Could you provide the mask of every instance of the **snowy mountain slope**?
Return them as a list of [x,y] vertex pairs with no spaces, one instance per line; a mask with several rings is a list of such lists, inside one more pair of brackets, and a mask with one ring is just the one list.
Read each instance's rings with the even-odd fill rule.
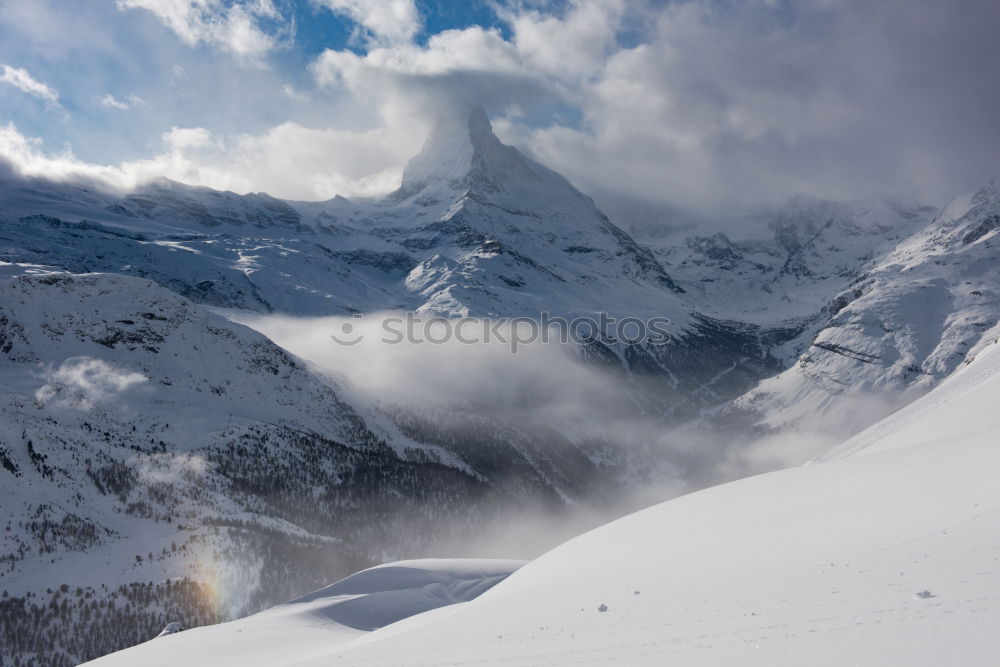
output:
[[729,223],[741,235],[732,239],[734,232],[719,232],[705,236],[690,236],[682,240],[649,238],[658,256],[701,311],[722,318],[764,323],[818,318],[821,309],[869,264],[930,221],[934,211],[927,207],[902,205],[880,201],[833,202],[799,196],[793,198],[778,208],[755,213],[739,223]]
[[443,538],[466,539],[500,516],[540,506],[559,516],[598,470],[581,452],[568,449],[558,458],[533,455],[534,442],[484,441],[475,458],[386,429],[386,419],[344,400],[344,389],[249,328],[234,324],[146,280],[119,275],[59,273],[45,267],[3,265],[0,278],[0,522],[2,658],[38,658],[42,664],[72,664],[137,642],[162,629],[168,614],[184,616],[188,625],[224,620],[262,608],[399,552],[422,555]]
[[[996,560],[1000,511],[1000,486],[991,471],[997,464],[994,432],[964,434],[958,421],[955,436],[943,442],[918,444],[880,454],[753,478],[667,503],[588,534],[542,557],[475,604],[435,624],[336,654],[353,664],[391,664],[419,646],[423,649],[413,664],[573,664],[610,662],[637,664],[809,664],[992,664],[1000,646],[993,630],[1000,614]],[[980,411],[989,411],[999,388],[980,395]]]
[[[916,442],[929,442],[946,441],[954,437],[956,425],[960,425],[961,432],[969,436],[1000,437],[1000,415],[994,410],[984,409],[984,400],[995,399],[1000,393],[1000,362],[996,359],[1000,342],[1000,327],[995,327],[972,352],[967,363],[952,374],[933,391],[816,458],[817,463],[875,453],[908,446]],[[944,412],[948,418],[942,418]]]
[[291,646],[302,647],[299,658],[320,657],[334,646],[346,643],[404,618],[442,607],[469,601],[502,581],[524,564],[520,561],[473,559],[426,559],[386,564],[360,572],[318,591],[246,618],[210,628],[198,628],[148,642],[131,651],[117,653],[87,664],[112,665],[159,664],[167,655],[172,663],[209,661],[228,665],[233,644],[240,645],[240,665],[268,667],[287,660]]
[[831,300],[829,317],[790,370],[768,380],[735,402],[736,410],[760,414],[760,424],[769,428],[801,421],[806,417],[837,409],[843,396],[869,400],[872,396],[883,403],[882,413],[908,402],[949,376],[1000,317],[1000,292],[995,288],[1000,277],[1000,254],[997,250],[997,221],[1000,217],[1000,186],[993,182],[972,196],[958,198],[927,225],[878,258]]
[[[105,412],[125,407],[130,413],[126,420],[163,421],[183,408],[188,418],[198,422],[185,427],[184,438],[189,448],[196,448],[233,419],[286,420],[344,441],[359,438],[350,408],[339,401],[330,386],[320,381],[278,347],[248,329],[234,325],[145,280],[106,274],[74,275],[53,273],[40,276],[17,276],[4,281],[2,302],[5,322],[2,349],[7,391],[31,392],[38,408],[53,403],[91,408],[132,390],[117,406],[100,406]],[[294,403],[276,397],[295,393],[303,399]],[[164,425],[156,433],[171,433],[171,427]]]
[[[620,519],[572,540],[542,556],[472,602],[438,614],[413,617],[317,655],[320,645],[290,641],[277,665],[324,665],[336,661],[357,665],[584,664],[671,664],[830,665],[938,664],[992,665],[1000,648],[1000,638],[994,630],[1000,614],[1000,573],[996,554],[1000,548],[1000,481],[994,471],[1000,463],[994,406],[1000,387],[1000,354],[993,345],[955,377],[912,405],[930,423],[945,425],[946,437],[892,419],[856,439],[869,445],[856,455],[741,480],[685,496]],[[104,664],[175,664],[168,647],[153,642],[108,658]],[[210,664],[237,665],[248,659],[241,641],[216,642],[211,627],[190,639],[225,651]]]

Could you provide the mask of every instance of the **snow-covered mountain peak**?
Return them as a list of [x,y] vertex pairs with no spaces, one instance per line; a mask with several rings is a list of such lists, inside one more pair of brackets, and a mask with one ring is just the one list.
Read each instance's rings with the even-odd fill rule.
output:
[[987,201],[1000,202],[1000,178],[993,178],[991,181],[979,189],[973,196],[973,204],[979,204]]
[[963,245],[974,243],[985,237],[992,231],[1000,227],[1000,181],[995,179],[970,196],[956,198],[938,218],[942,230],[956,230]]
[[404,170],[401,186],[392,199],[407,199],[419,194],[420,201],[436,194],[444,196],[453,194],[479,196],[520,192],[525,185],[541,180],[549,190],[553,189],[560,194],[568,194],[574,199],[585,198],[561,176],[526,157],[513,147],[503,144],[495,134],[484,109],[478,105],[445,113],[438,120],[419,154],[412,159]]
[[[438,119],[419,154],[410,160],[403,172],[402,184],[398,192],[404,196],[418,192],[433,183],[445,184],[457,189],[471,169],[473,148],[470,113],[455,113],[445,115]],[[493,135],[487,119],[488,133]]]

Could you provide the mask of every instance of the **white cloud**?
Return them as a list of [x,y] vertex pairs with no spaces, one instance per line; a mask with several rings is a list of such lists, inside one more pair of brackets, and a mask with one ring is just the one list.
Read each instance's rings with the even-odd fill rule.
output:
[[43,100],[53,106],[58,106],[59,93],[45,84],[34,79],[27,70],[6,65],[2,65],[2,74],[0,74],[0,82],[10,84],[25,93]]
[[510,25],[511,36],[508,40],[499,29],[477,26],[443,31],[429,37],[425,45],[398,43],[370,48],[363,56],[350,51],[325,50],[311,66],[318,85],[330,87],[345,86],[354,93],[377,99],[388,99],[396,96],[442,98],[443,103],[471,99],[506,110],[522,103],[547,103],[555,99],[576,100],[584,89],[600,79],[609,57],[621,49],[616,40],[626,14],[627,0],[572,1],[567,10],[559,16],[534,10],[500,8],[500,16]]
[[23,136],[12,123],[0,127],[0,159],[8,161],[20,175],[31,177],[42,177],[59,181],[87,181],[118,191],[126,191],[160,177],[226,190],[245,192],[265,190],[275,195],[294,199],[323,200],[338,194],[360,196],[386,192],[399,185],[402,162],[419,148],[420,134],[406,131],[397,132],[382,128],[359,132],[312,129],[289,121],[260,135],[237,135],[230,137],[217,137],[204,128],[174,128],[162,136],[163,150],[150,158],[113,165],[90,164],[77,158],[72,152],[46,153],[40,140]]
[[[228,4],[222,0],[116,0],[120,10],[143,9],[152,13],[183,41],[192,46],[203,43],[249,60],[256,61],[278,47],[283,39],[290,33],[292,27],[275,7],[272,0],[239,0]],[[278,26],[269,31],[264,24]]]
[[95,404],[109,399],[135,386],[145,383],[149,380],[142,374],[117,368],[99,359],[83,356],[66,359],[58,368],[45,371],[46,384],[36,390],[35,401],[41,405],[52,402],[88,410]]
[[171,452],[145,456],[140,459],[138,472],[142,479],[148,483],[159,483],[174,484],[182,482],[196,482],[207,473],[209,468],[208,463],[202,455],[193,453]]
[[391,127],[412,126],[416,122],[424,127],[443,110],[475,102],[494,109],[545,103],[559,97],[561,83],[539,71],[514,44],[504,39],[498,30],[475,26],[460,30],[449,30],[431,36],[425,45],[406,44],[372,49],[362,56],[347,50],[341,51],[325,50],[310,67],[319,87],[347,94],[375,106],[383,120]]
[[364,36],[370,44],[397,44],[410,42],[419,31],[422,24],[420,15],[413,0],[314,0],[315,3],[336,13],[347,17],[359,25],[365,32]]
[[289,98],[298,102],[306,102],[311,100],[309,95],[298,90],[290,84],[284,84],[282,87],[282,92]]
[[514,45],[532,67],[558,78],[574,77],[586,79],[600,73],[608,55],[618,50],[617,35],[626,11],[627,3],[623,0],[591,0],[587,2],[578,1],[570,3],[570,9],[561,17],[533,10],[519,12],[501,9],[501,14],[511,27]]
[[100,105],[107,108],[122,110],[129,110],[141,106],[145,106],[145,101],[141,98],[135,95],[130,95],[120,99],[109,93],[98,99]]

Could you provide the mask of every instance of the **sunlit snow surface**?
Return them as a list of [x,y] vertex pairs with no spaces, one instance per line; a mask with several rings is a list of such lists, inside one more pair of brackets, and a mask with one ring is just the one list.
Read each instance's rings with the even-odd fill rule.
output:
[[[610,523],[552,550],[472,602],[408,619],[363,636],[339,628],[335,640],[309,628],[327,621],[281,607],[239,623],[251,624],[240,637],[237,622],[154,641],[101,660],[94,664],[330,665],[625,664],[740,665],[992,665],[1000,649],[1000,489],[998,435],[1000,431],[1000,353],[994,344],[979,351],[974,362],[922,399],[830,453],[829,461],[745,479],[673,500]],[[249,627],[272,647],[264,658]]]
[[94,662],[103,665],[211,664],[274,665],[325,655],[332,648],[364,636],[371,631],[411,616],[472,599],[502,581],[523,565],[523,561],[476,559],[422,559],[391,563],[366,570],[312,593],[244,619],[216,626],[191,630],[155,640]]

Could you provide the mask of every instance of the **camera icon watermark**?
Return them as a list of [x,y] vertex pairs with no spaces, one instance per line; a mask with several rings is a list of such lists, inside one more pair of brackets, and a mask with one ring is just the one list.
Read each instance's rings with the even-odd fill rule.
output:
[[405,314],[382,317],[374,334],[362,329],[363,314],[354,314],[353,319],[357,322],[345,321],[330,337],[336,344],[352,347],[375,335],[378,342],[389,345],[443,345],[454,342],[465,345],[492,344],[506,345],[515,354],[524,346],[541,343],[627,345],[664,345],[671,341],[670,318],[660,317],[641,318],[637,317],[618,318],[605,313],[568,318],[543,312],[536,318],[523,317],[507,318],[449,318],[437,316],[427,317],[411,312]]

